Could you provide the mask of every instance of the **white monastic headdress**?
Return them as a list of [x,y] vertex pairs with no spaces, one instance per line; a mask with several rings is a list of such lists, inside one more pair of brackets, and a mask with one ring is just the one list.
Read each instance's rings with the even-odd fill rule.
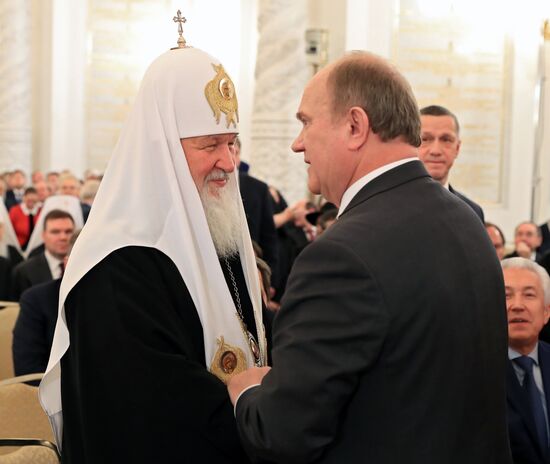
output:
[[[133,108],[114,151],[85,226],[74,247],[61,285],[59,314],[48,367],[40,388],[40,398],[54,428],[57,442],[61,446],[62,412],[60,385],[61,372],[60,361],[70,344],[63,306],[69,292],[88,271],[114,250],[131,245],[157,248],[173,260],[189,290],[199,314],[204,334],[206,365],[211,367],[221,336],[224,342],[245,352],[247,366],[253,366],[253,357],[239,321],[232,298],[227,287],[210,234],[198,192],[190,173],[180,139],[203,135],[237,133],[235,108],[225,108],[222,101],[234,91],[229,78],[217,60],[200,50],[192,48],[181,48],[166,52],[152,63],[145,74]],[[242,236],[239,243],[239,253],[255,315],[262,357],[266,356],[265,337],[261,320],[261,299],[254,255],[240,198],[238,203],[242,222]]]
[[3,200],[0,196],[0,223],[2,223],[4,228],[3,236],[0,242],[0,255],[4,257],[9,257],[9,253],[7,251],[7,246],[10,245],[17,249],[18,252],[22,255],[23,253],[15,232],[7,210]]

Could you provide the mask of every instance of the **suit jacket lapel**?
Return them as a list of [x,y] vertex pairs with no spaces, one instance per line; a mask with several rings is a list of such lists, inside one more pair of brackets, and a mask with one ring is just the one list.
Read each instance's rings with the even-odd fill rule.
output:
[[[538,356],[541,373],[543,384],[544,393],[546,405],[546,409],[547,415],[550,414],[550,350],[547,345],[539,341],[538,346]],[[550,451],[547,447],[544,451],[545,451],[546,457]],[[550,429],[546,432],[550,434]]]
[[365,185],[350,202],[341,216],[346,214],[355,207],[374,196],[417,178],[424,177],[430,177],[421,161],[410,161],[388,171],[377,177]]
[[508,401],[513,407],[521,418],[524,423],[533,444],[533,447],[537,449],[538,453],[544,455],[538,444],[537,434],[535,424],[530,411],[531,406],[530,405],[526,394],[518,379],[511,361],[508,361],[507,372],[507,393]]

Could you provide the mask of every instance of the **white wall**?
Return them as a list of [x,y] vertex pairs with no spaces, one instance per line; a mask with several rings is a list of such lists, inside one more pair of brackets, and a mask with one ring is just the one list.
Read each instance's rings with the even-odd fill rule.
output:
[[[502,227],[509,241],[513,238],[513,230],[516,224],[531,217],[533,197],[533,185],[535,117],[538,108],[536,94],[538,71],[538,49],[541,39],[540,30],[543,16],[540,9],[527,9],[519,5],[511,23],[510,33],[514,41],[513,61],[511,66],[512,92],[509,96],[511,100],[509,146],[509,154],[505,162],[503,203],[496,205],[483,205],[487,220],[497,223]],[[391,40],[399,1],[380,2],[373,0],[347,0],[346,49],[366,49],[387,57],[391,56]],[[542,150],[544,154],[539,173],[542,177],[541,200],[537,206],[536,219],[550,218],[550,168],[548,158],[550,154],[550,116],[544,119],[545,143]],[[496,18],[486,18],[485,21],[496,21]],[[480,40],[483,40],[484,31],[480,31]],[[550,114],[550,101],[548,107],[547,115]]]

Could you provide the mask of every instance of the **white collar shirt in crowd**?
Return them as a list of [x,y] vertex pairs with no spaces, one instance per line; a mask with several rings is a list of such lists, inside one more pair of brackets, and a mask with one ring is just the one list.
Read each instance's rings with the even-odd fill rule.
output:
[[53,256],[48,250],[44,250],[44,254],[50,270],[53,279],[57,279],[62,277],[62,267],[63,259],[59,259]]
[[35,216],[37,215],[40,208],[40,205],[36,204],[32,210],[29,210],[27,206],[23,203],[20,203],[20,206],[24,214],[24,215],[29,216],[30,214],[34,214],[32,215]]

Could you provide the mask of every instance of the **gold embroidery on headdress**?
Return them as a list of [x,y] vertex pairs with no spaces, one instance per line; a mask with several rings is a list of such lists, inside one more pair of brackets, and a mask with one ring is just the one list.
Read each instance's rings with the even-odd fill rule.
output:
[[219,124],[220,120],[221,112],[226,114],[227,129],[232,122],[236,129],[236,124],[239,120],[238,113],[238,104],[234,86],[230,78],[226,73],[222,64],[218,65],[212,64],[216,74],[214,78],[208,82],[205,88],[205,94],[208,102],[213,111],[217,123]]
[[217,339],[218,347],[210,367],[210,372],[218,377],[222,382],[227,383],[231,377],[247,369],[247,364],[245,354],[239,347],[235,347],[225,343],[223,335]]

